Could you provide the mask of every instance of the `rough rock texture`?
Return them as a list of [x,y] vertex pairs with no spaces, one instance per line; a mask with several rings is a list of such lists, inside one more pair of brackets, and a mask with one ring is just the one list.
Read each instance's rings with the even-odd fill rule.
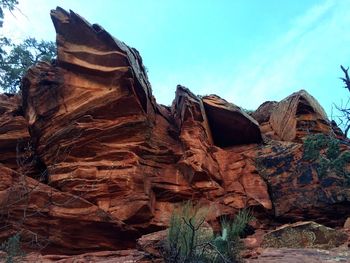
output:
[[307,135],[317,133],[322,133],[331,135],[335,135],[339,138],[344,139],[344,136],[336,124],[329,121],[324,110],[314,97],[304,90],[301,90],[292,94],[278,103],[269,101],[262,104],[251,116],[259,122],[261,131],[266,137],[276,140],[301,142],[301,139]]
[[[250,207],[264,226],[280,224],[284,221],[311,219],[330,225],[342,226],[350,212],[348,179],[332,171],[319,177],[319,163],[304,159],[303,135],[321,132],[334,136],[332,124],[327,120],[322,109],[314,99],[304,91],[297,93],[278,103],[267,103],[254,114],[260,124],[237,107],[214,95],[202,98],[193,94],[186,88],[179,85],[171,108],[159,105],[155,102],[141,57],[137,51],[109,35],[102,27],[90,24],[76,14],[57,7],[51,14],[57,34],[58,57],[54,63],[39,63],[28,71],[22,82],[22,98],[0,95],[0,214],[2,218],[0,236],[1,241],[21,230],[27,249],[35,249],[32,245],[39,246],[43,254],[76,254],[102,250],[134,248],[139,245],[136,241],[142,235],[166,228],[173,208],[185,200],[191,199],[209,207],[208,220],[216,231],[221,218],[226,215],[231,217],[240,209]],[[345,139],[341,144],[340,153],[350,151]],[[25,148],[17,146],[19,141],[30,145]],[[349,165],[345,163],[342,171],[346,176]],[[18,156],[29,162],[18,163]],[[100,257],[109,258],[108,251]],[[132,250],[135,257],[143,256]]]
[[53,262],[64,263],[81,263],[86,262],[93,263],[97,262],[102,263],[152,263],[158,262],[149,260],[143,252],[133,249],[128,250],[110,251],[105,251],[81,254],[76,256],[58,255],[43,255],[36,253],[31,253],[21,258],[16,258],[20,262],[24,262],[49,263]]
[[18,162],[21,163],[26,158],[25,153],[29,145],[30,135],[29,135],[27,122],[23,116],[21,105],[21,98],[17,95],[13,96],[13,95],[0,94],[0,147],[1,151],[0,158],[0,163],[5,163],[9,168],[18,169]]
[[277,103],[276,101],[266,101],[258,107],[259,108],[252,113],[252,117],[260,124],[269,121],[271,114],[275,107]]
[[282,248],[278,249],[268,248],[269,249],[262,250],[260,255],[255,258],[250,258],[245,260],[245,262],[250,263],[304,263],[321,263],[346,262],[350,262],[350,250],[336,250],[332,251],[317,249],[302,249]]
[[292,141],[297,140],[311,133],[326,133],[328,134],[332,132],[327,116],[323,109],[313,97],[305,91],[302,90],[289,96],[277,104],[271,114],[269,121],[273,129],[283,141]]
[[262,141],[258,123],[251,117],[234,104],[229,103],[225,100],[215,95],[209,95],[211,96],[206,96],[202,99],[206,113],[208,117],[209,125],[211,128],[215,145],[222,147],[227,147],[235,145],[243,144],[258,143]]
[[[133,228],[125,224],[93,204],[78,196],[63,192],[41,183],[34,179],[19,173],[0,165],[0,173],[1,177],[0,186],[0,216],[2,229],[0,233],[0,237],[2,240],[19,232],[21,233],[21,240],[30,248],[48,253],[82,253],[86,250],[93,250],[125,248],[132,246],[137,233]],[[96,242],[96,237],[98,237],[99,243]],[[117,235],[119,239],[113,238]],[[54,243],[54,249],[51,248]]]
[[272,247],[279,248],[283,247],[290,248],[317,248],[328,249],[332,248],[337,247],[343,244],[347,241],[348,237],[344,232],[338,231],[310,221],[311,222],[299,222],[292,224],[283,226],[277,229],[266,234],[262,242],[262,247]]
[[[266,184],[254,168],[252,147],[248,145],[235,150],[222,150],[213,144],[212,133],[202,101],[183,86],[178,87],[173,106],[169,108],[157,105],[153,97],[141,59],[136,50],[113,38],[99,26],[89,24],[73,12],[68,13],[59,8],[51,13],[57,33],[58,56],[55,64],[41,63],[30,69],[24,79],[23,88],[23,111],[28,123],[35,155],[41,162],[42,181],[49,184],[48,190],[77,197],[102,212],[104,217],[95,220],[85,216],[81,209],[72,209],[66,220],[74,220],[76,232],[82,232],[86,225],[76,221],[81,217],[92,229],[103,224],[104,229],[95,240],[95,246],[123,249],[135,239],[134,229],[138,235],[166,227],[175,204],[190,198],[200,200],[214,207],[209,216],[214,221],[224,214],[232,214],[247,206],[261,206],[270,210],[272,206]],[[49,243],[49,249],[66,245],[66,252],[76,253],[72,238],[62,234],[58,242],[54,237]],[[255,121],[241,113],[228,111],[234,115],[241,114],[238,120],[250,122],[257,138],[261,138]],[[103,236],[110,236],[117,221],[122,233],[132,233],[126,235],[115,232],[107,242]],[[84,251],[97,250],[89,242],[77,245]],[[70,232],[69,224],[62,224],[61,232]],[[239,160],[234,167],[222,160]],[[248,132],[244,126],[241,133]]]
[[348,217],[345,222],[344,224],[344,228],[349,229],[350,229],[350,217]]
[[[263,147],[257,151],[256,166],[259,173],[266,181],[269,187],[270,197],[274,207],[274,215],[283,219],[301,221],[307,219],[314,219],[318,222],[330,226],[341,226],[345,223],[346,216],[350,214],[350,195],[349,180],[347,176],[343,174],[336,174],[334,169],[329,169],[325,176],[322,171],[324,164],[325,154],[317,160],[311,161],[306,159],[305,154],[305,150],[302,144],[287,142],[275,142]],[[349,164],[343,167],[349,172]],[[337,166],[340,171],[341,165],[339,161]],[[348,152],[350,147],[343,145]],[[336,158],[335,163],[338,163]]]

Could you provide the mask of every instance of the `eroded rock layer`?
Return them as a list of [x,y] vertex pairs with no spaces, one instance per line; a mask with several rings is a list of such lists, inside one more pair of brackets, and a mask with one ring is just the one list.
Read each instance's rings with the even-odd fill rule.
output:
[[23,117],[23,111],[21,105],[21,100],[20,96],[16,95],[12,95],[0,94],[0,163],[5,163],[9,168],[18,169],[20,165],[25,163],[29,157],[30,153],[30,136],[28,130],[27,120]]
[[[343,225],[343,219],[336,216],[334,211],[339,210],[341,215],[349,214],[348,166],[346,162],[349,145],[343,141],[337,154],[328,160],[327,174],[320,175],[319,164],[312,165],[315,160],[304,158],[305,135],[320,133],[335,137],[334,129],[316,100],[303,91],[297,93],[278,103],[273,102],[266,104],[253,114],[257,121],[236,106],[215,95],[203,97],[195,96],[188,88],[178,85],[172,107],[156,104],[141,57],[137,50],[114,38],[99,25],[91,25],[75,13],[58,8],[50,13],[57,33],[57,59],[53,64],[41,62],[29,69],[22,83],[22,106],[20,97],[0,96],[0,171],[1,187],[0,191],[1,215],[6,224],[0,234],[2,241],[20,230],[28,244],[37,243],[44,244],[44,253],[80,253],[99,250],[135,248],[137,237],[167,227],[174,207],[185,200],[193,200],[209,206],[208,219],[214,227],[224,215],[233,216],[240,208],[253,207],[258,219],[291,220],[306,218],[330,222],[334,225]],[[28,162],[19,168],[18,157],[26,154],[26,150],[17,146],[19,141],[28,142]],[[332,170],[333,162],[345,161],[341,175]]]

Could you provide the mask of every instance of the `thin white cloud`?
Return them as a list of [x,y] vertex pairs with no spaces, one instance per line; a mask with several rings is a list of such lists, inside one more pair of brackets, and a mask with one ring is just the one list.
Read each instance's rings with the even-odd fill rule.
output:
[[348,0],[340,1],[328,0],[312,8],[293,22],[289,31],[281,36],[277,36],[275,40],[271,43],[266,43],[267,48],[256,49],[253,54],[241,67],[238,73],[231,80],[230,88],[227,89],[228,99],[238,104],[244,105],[248,108],[255,108],[266,100],[278,100],[299,89],[306,89],[318,97],[324,97],[324,93],[328,90],[320,91],[322,84],[323,75],[331,66],[338,70],[338,66],[344,57],[350,58],[350,37],[348,33],[348,27],[350,23],[350,12],[348,7],[350,3]]
[[55,6],[56,1],[31,0],[33,1],[19,1],[18,5],[14,11],[10,12],[6,9],[5,13],[4,26],[1,31],[1,34],[11,38],[14,42],[20,42],[27,37],[34,36],[39,39],[53,40],[55,39],[55,35],[50,18],[49,12],[51,8]]

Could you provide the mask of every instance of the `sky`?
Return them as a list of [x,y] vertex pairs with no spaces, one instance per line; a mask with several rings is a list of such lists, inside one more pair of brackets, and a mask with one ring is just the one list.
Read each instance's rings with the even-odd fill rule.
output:
[[170,105],[174,97],[177,83],[186,86],[194,93],[199,95],[216,94],[235,104],[247,109],[254,110],[265,101],[270,100],[278,101],[298,90],[305,89],[319,101],[330,117],[335,114],[331,105],[345,103],[349,94],[339,78],[343,75],[339,65],[350,66],[350,0],[219,0],[102,0],[98,1],[86,0],[19,0],[18,9],[11,14],[6,12],[2,33],[18,41],[30,36],[40,39],[55,40],[55,34],[49,13],[57,6],[74,11],[84,17],[91,23],[98,23],[115,37],[129,45],[138,49],[148,70],[153,93],[158,103]]

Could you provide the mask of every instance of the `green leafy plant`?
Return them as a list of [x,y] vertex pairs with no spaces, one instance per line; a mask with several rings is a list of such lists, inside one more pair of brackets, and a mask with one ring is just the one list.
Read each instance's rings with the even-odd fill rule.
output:
[[317,165],[317,172],[320,179],[324,178],[330,173],[334,173],[338,176],[346,177],[346,183],[350,183],[350,174],[346,167],[350,161],[350,152],[348,151],[341,152],[340,147],[340,141],[334,137],[328,136],[324,134],[314,134],[306,137],[304,141],[304,146],[303,159],[307,161],[311,161]]
[[244,210],[240,211],[236,216],[233,221],[223,220],[222,225],[221,235],[215,236],[209,227],[203,226],[208,212],[208,208],[199,207],[191,202],[187,202],[173,211],[170,221],[165,248],[166,252],[165,261],[175,263],[179,262],[183,263],[196,262],[209,262],[220,263],[235,262],[239,261],[239,252],[242,248],[242,244],[240,241],[240,235],[243,233],[246,226],[253,218],[250,211]]
[[220,254],[215,257],[215,262],[220,262],[222,255],[229,262],[234,262],[239,261],[239,251],[244,247],[240,241],[240,236],[244,231],[248,223],[254,219],[254,218],[249,210],[241,210],[235,217],[233,221],[228,221],[230,220],[224,219],[221,223],[221,236],[217,236],[214,241],[214,244],[220,253]]
[[166,244],[166,248],[168,252],[168,262],[192,262],[191,260],[199,258],[197,250],[201,244],[212,237],[206,235],[203,227],[203,223],[205,222],[207,211],[207,209],[201,208],[197,205],[194,205],[192,202],[188,201],[178,208],[176,208],[172,214],[170,221],[170,225],[168,231],[168,236]]
[[18,92],[21,81],[23,76],[30,66],[34,65],[40,61],[46,61],[48,62],[56,56],[56,47],[54,42],[48,41],[38,41],[34,38],[29,38],[25,39],[22,43],[18,44],[13,44],[9,39],[5,38],[1,38],[0,42],[3,46],[7,46],[6,51],[4,48],[0,50],[0,88],[7,92],[14,93]]
[[23,261],[20,259],[26,254],[22,251],[21,246],[20,239],[20,235],[18,232],[17,234],[11,237],[6,241],[1,244],[1,250],[5,252],[6,254],[5,258],[4,258],[6,263],[12,263],[19,262]]
[[18,3],[18,1],[16,0],[0,0],[0,29],[3,25],[4,11],[6,9],[10,11],[13,11]]

